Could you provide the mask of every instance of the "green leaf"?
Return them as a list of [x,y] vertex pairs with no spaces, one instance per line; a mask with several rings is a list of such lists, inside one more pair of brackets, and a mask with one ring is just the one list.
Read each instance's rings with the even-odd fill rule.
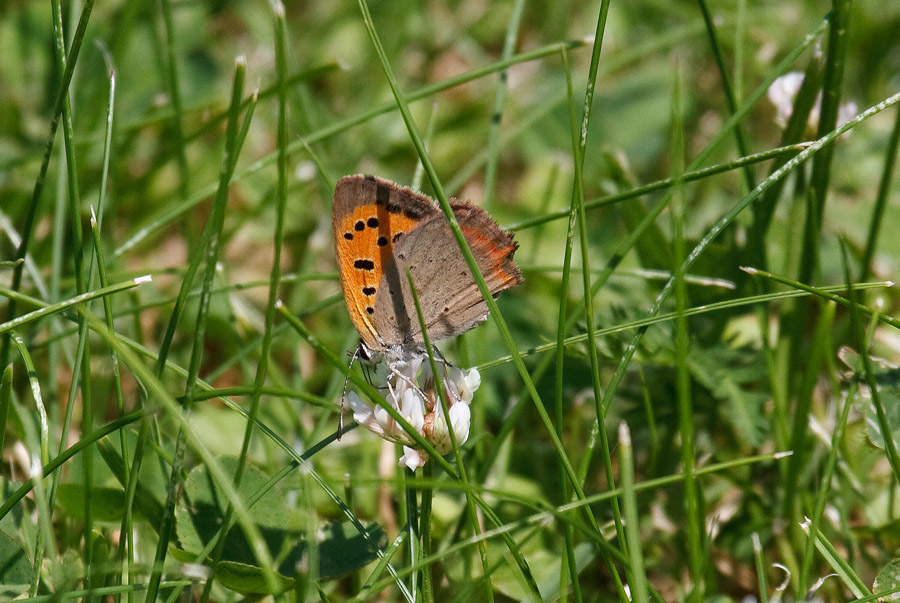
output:
[[688,359],[689,367],[693,378],[707,388],[712,396],[727,406],[727,410],[718,414],[731,424],[735,436],[747,446],[757,447],[765,440],[767,424],[763,406],[770,396],[767,391],[759,391],[752,389],[765,381],[765,368],[758,353],[748,348],[734,348],[727,345],[719,345],[709,348],[693,348]]
[[[134,498],[134,517],[143,517],[155,531],[162,524],[163,505],[154,493],[152,489],[138,480]],[[126,484],[124,463],[121,456],[109,437],[105,437],[97,442],[97,448],[110,470],[124,489]]]
[[[279,563],[275,570],[286,579],[293,579],[305,558],[307,544],[305,531],[309,525],[305,510],[296,507],[293,503],[297,498],[290,492],[296,488],[284,480],[269,490],[250,509],[251,516],[257,523],[267,545]],[[216,534],[224,519],[226,500],[220,490],[214,486],[206,467],[201,465],[192,470],[185,481],[184,496],[179,500],[176,510],[176,528],[179,540],[184,550],[195,556]],[[350,521],[326,525],[322,530],[318,546],[320,578],[332,578],[353,572],[375,560],[378,556]],[[228,532],[220,564],[216,566],[217,576],[221,562],[233,562],[226,567],[230,579],[240,586],[239,592],[269,592],[266,590],[245,590],[258,579],[261,586],[251,588],[265,588],[262,574],[257,575],[250,568],[260,571],[252,550],[239,526],[235,526]],[[248,501],[270,478],[259,468],[247,465],[238,492]],[[380,526],[373,524],[366,529],[369,535],[381,548],[387,540]],[[220,460],[226,473],[233,475],[238,460],[233,458],[225,458]]]
[[4,532],[0,531],[0,585],[7,586],[29,584],[33,573],[32,565],[25,550],[12,538]]
[[[872,358],[872,368],[879,393],[893,441],[896,442],[900,441],[900,369],[876,358]],[[860,395],[866,398],[866,428],[867,436],[871,444],[881,450],[885,449],[884,438],[868,388],[860,387]],[[857,355],[849,361],[858,360]]]
[[[91,506],[93,519],[99,521],[120,522],[124,511],[125,499],[125,494],[123,490],[116,488],[94,486],[91,491]],[[63,483],[58,486],[57,500],[69,516],[79,519],[84,519],[85,490],[82,484]]]
[[[344,522],[328,524],[323,531],[323,538],[319,544],[320,568],[319,572],[321,578],[330,578],[339,577],[353,572],[369,564],[377,559],[377,554],[369,546],[363,536],[349,520]],[[380,525],[370,524],[366,529],[369,538],[381,548],[386,544],[387,537]]]
[[277,591],[272,590],[261,568],[251,565],[230,561],[222,561],[216,564],[215,573],[216,580],[225,587],[242,594],[278,594],[292,587],[294,583],[293,579],[276,573],[275,579],[279,587]]
[[[900,587],[900,559],[894,559],[886,564],[878,573],[873,582],[873,592],[877,593],[887,591],[897,591]],[[900,600],[900,593],[897,593],[879,600]]]

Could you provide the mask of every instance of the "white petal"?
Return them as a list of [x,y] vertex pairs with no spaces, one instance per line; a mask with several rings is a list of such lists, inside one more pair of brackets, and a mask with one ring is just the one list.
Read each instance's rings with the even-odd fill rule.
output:
[[789,72],[776,79],[769,88],[767,92],[767,96],[774,106],[776,110],[776,121],[782,128],[786,125],[793,111],[794,100],[802,84],[804,74],[801,72]]
[[362,401],[356,393],[351,391],[347,397],[349,405],[353,413],[353,417],[356,422],[379,435],[383,435],[384,432],[379,424],[375,413],[376,409]]
[[424,465],[428,457],[424,453],[404,445],[404,455],[400,457],[398,465],[407,467],[411,470],[414,470]]
[[471,415],[469,407],[464,404],[457,404],[449,409],[449,416],[458,445],[462,445],[467,439],[470,431]]
[[401,414],[417,431],[421,432],[424,425],[424,421],[425,410],[424,401],[418,390],[414,389],[409,389],[404,392],[401,404]]
[[374,417],[381,430],[381,435],[394,435],[396,431],[395,423],[393,419],[383,407],[379,405],[374,410]]
[[473,368],[465,372],[463,377],[456,382],[459,390],[461,399],[467,404],[471,402],[475,392],[480,387],[481,381],[480,373],[477,369]]

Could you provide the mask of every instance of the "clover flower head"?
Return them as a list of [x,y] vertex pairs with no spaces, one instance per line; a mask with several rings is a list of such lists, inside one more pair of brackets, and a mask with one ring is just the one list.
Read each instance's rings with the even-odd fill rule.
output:
[[[776,112],[775,121],[780,127],[785,128],[793,112],[795,100],[804,80],[804,74],[800,72],[788,72],[775,80],[770,86],[767,92],[767,96],[775,108]],[[820,115],[822,96],[820,92],[810,113],[806,125],[807,133],[812,134],[817,133]],[[838,127],[845,124],[857,114],[858,110],[857,104],[851,101],[839,106],[837,122]]]
[[[464,370],[444,362],[439,363],[440,378],[448,405],[448,418],[444,415],[436,389],[436,381],[425,354],[414,354],[407,358],[390,362],[387,366],[385,403],[394,409],[443,456],[452,450],[451,430],[458,444],[463,444],[468,439],[471,417],[469,405],[482,380],[476,368]],[[349,392],[348,399],[356,422],[385,439],[404,445],[404,453],[399,462],[399,466],[405,466],[413,470],[424,465],[428,458],[427,453],[417,448],[415,440],[399,425],[382,405],[373,406],[366,403],[354,392]]]

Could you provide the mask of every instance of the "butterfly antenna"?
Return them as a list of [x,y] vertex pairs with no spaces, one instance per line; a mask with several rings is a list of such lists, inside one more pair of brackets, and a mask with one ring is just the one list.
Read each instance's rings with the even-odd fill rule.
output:
[[357,347],[351,356],[350,363],[348,367],[348,371],[343,388],[341,399],[338,425],[337,432],[337,440],[340,441],[343,434],[343,416],[345,399],[346,399],[349,381],[349,370],[351,370],[354,363],[358,358],[360,351],[359,345]]

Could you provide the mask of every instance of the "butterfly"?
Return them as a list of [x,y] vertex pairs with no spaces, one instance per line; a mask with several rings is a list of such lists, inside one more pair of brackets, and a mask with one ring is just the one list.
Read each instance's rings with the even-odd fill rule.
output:
[[[406,358],[423,344],[423,335],[407,276],[409,270],[421,305],[425,328],[431,339],[438,340],[458,335],[472,329],[487,318],[488,308],[442,211],[430,197],[375,176],[353,175],[338,180],[333,200],[332,221],[340,279],[348,312],[361,338],[360,354],[364,357]],[[451,207],[492,296],[521,283],[522,277],[513,257],[518,245],[484,210],[471,204],[451,200]]]

